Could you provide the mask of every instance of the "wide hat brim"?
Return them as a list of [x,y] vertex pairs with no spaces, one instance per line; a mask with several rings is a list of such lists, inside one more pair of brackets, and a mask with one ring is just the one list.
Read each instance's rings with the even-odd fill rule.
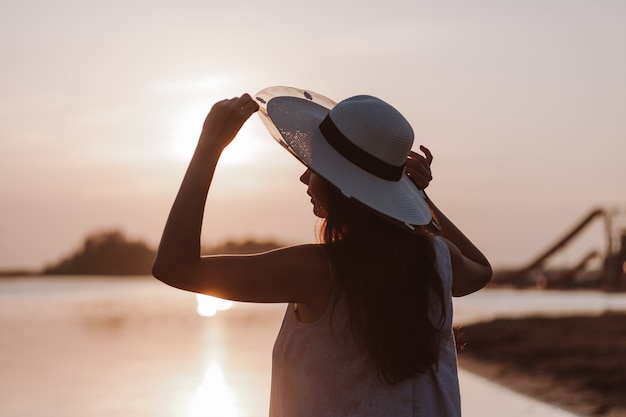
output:
[[284,147],[307,167],[333,184],[347,197],[353,198],[392,220],[402,223],[410,229],[431,223],[432,218],[431,212],[422,190],[418,189],[405,173],[398,181],[384,180],[360,168],[338,153],[326,140],[320,131],[319,125],[336,103],[323,95],[307,90],[281,86],[265,88],[255,95],[255,99],[259,105],[259,115],[272,136]]

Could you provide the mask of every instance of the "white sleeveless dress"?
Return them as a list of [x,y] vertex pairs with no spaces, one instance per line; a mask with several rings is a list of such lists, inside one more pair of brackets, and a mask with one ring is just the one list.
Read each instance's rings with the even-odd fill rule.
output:
[[333,313],[330,306],[316,323],[302,323],[297,320],[294,305],[289,304],[273,350],[271,395],[270,400],[270,417],[400,417],[408,416],[451,417],[461,415],[459,387],[457,372],[456,349],[452,328],[452,310],[451,291],[452,273],[448,248],[442,239],[434,238],[438,269],[444,288],[446,319],[444,325],[437,370],[431,370],[414,378],[395,385],[391,385],[380,381],[371,362],[366,361],[355,345],[349,333],[344,331],[348,318],[346,306],[340,302]]

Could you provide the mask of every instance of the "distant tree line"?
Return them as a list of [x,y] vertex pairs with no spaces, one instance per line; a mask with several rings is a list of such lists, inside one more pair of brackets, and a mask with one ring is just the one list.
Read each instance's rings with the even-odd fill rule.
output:
[[[129,239],[121,230],[113,229],[93,233],[87,236],[79,248],[62,259],[47,266],[43,270],[44,274],[53,275],[146,275],[150,274],[156,251],[143,241]],[[285,245],[273,240],[260,240],[249,238],[241,240],[227,240],[219,244],[202,248],[202,253],[206,255],[217,254],[235,254],[258,253],[274,249]]]
[[142,241],[129,240],[120,230],[108,230],[88,235],[78,249],[66,257],[44,269],[44,274],[63,275],[141,275],[150,273],[155,254],[155,250]]

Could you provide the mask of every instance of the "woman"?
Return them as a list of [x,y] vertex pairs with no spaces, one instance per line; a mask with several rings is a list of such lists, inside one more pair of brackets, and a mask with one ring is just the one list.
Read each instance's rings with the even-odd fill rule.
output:
[[[154,276],[177,288],[237,301],[290,303],[274,348],[270,416],[460,416],[455,344],[451,329],[452,315],[451,295],[462,296],[482,288],[492,276],[488,260],[421,192],[431,180],[430,165],[433,156],[422,146],[425,157],[411,151],[414,131],[404,117],[388,103],[370,96],[356,96],[337,103],[310,91],[275,86],[258,93],[254,100],[247,95],[216,103],[205,120],[199,142],[169,216],[153,268]],[[300,180],[307,185],[315,216],[322,218],[321,243],[292,246],[257,255],[200,257],[200,234],[204,205],[219,156],[260,104],[260,115],[273,136],[308,167]]]

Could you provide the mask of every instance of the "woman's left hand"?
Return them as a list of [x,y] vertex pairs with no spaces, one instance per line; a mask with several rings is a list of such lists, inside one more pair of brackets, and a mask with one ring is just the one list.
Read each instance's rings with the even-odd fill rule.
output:
[[424,152],[424,156],[412,151],[406,161],[406,173],[412,181],[419,189],[423,190],[428,187],[432,177],[430,166],[433,159],[431,152],[424,146],[420,145],[420,150]]

